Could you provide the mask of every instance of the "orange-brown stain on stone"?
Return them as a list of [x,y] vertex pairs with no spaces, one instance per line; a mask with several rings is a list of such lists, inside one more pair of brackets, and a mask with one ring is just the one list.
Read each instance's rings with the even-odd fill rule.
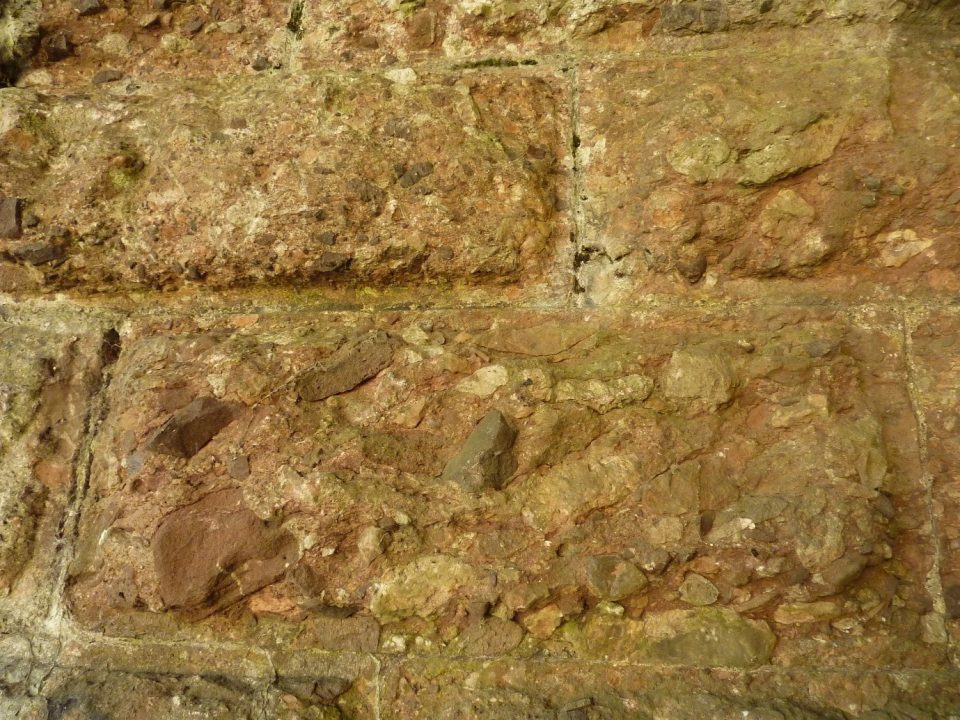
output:
[[165,607],[185,610],[190,615],[200,618],[211,614],[278,580],[297,559],[299,546],[293,536],[273,523],[263,521],[245,506],[240,488],[210,493],[194,504],[175,510],[165,517],[152,540],[154,564],[160,581],[160,593]]

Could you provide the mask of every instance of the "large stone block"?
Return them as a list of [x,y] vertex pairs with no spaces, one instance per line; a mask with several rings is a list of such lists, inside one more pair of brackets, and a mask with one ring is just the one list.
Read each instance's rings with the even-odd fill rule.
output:
[[121,4],[100,0],[59,0],[43,3],[42,36],[31,59],[20,78],[21,83],[34,86],[85,86],[161,77],[205,77],[269,71],[288,64],[301,32],[290,11],[297,3],[286,0],[264,0],[254,3],[229,2],[211,5],[192,3],[173,3],[166,0],[133,0]]
[[855,22],[885,24],[909,15],[918,3],[899,0],[783,0],[768,3],[751,0],[579,0],[572,2],[544,2],[537,0],[363,0],[347,3],[336,0],[265,0],[255,3],[232,2],[209,5],[133,0],[122,5],[90,1],[80,13],[73,1],[44,3],[42,41],[21,81],[27,84],[58,87],[103,82],[125,82],[173,76],[181,78],[264,73],[304,67],[353,67],[415,63],[441,58],[470,63],[536,62],[531,56],[586,49],[634,51],[651,47],[700,47],[732,42],[738,44],[767,31],[808,28],[815,33]]
[[893,63],[879,52],[793,54],[732,51],[705,57],[666,57],[635,62],[585,63],[581,71],[579,165],[584,168],[582,226],[577,265],[579,287],[587,304],[624,302],[646,293],[668,292],[688,295],[827,292],[868,293],[884,287],[907,295],[955,287],[959,259],[953,242],[958,161],[955,63],[927,64],[921,73],[911,71],[920,63]]
[[214,288],[267,284],[327,287],[364,284],[404,284],[448,294],[452,285],[493,287],[504,297],[537,293],[558,284],[567,288],[570,247],[566,225],[569,97],[563,75],[519,70],[507,73],[459,72],[419,75],[411,70],[368,75],[331,74],[147,85],[54,98],[12,89],[0,93],[5,150],[0,153],[0,194],[24,198],[36,221],[19,239],[3,241],[0,287],[9,290],[33,284],[91,292],[134,287],[171,289],[194,283]]
[[[824,2],[820,0],[788,0],[771,4],[746,0],[579,0],[574,2],[425,0],[386,2],[365,1],[348,4],[322,1],[305,4],[308,19],[298,59],[306,65],[349,62],[364,63],[387,60],[410,62],[438,57],[471,62],[501,63],[532,62],[542,54],[586,50],[638,50],[749,41],[749,35],[772,29],[823,26],[855,19],[868,22],[888,22],[903,15],[907,6],[896,0],[849,2]],[[736,33],[749,27],[750,33]]]
[[[560,657],[705,666],[937,664],[945,651],[941,640],[922,631],[933,608],[925,584],[933,558],[913,415],[907,393],[901,329],[891,316],[819,310],[744,310],[588,314],[524,311],[232,316],[217,320],[140,321],[132,326],[109,393],[109,412],[99,437],[67,601],[78,624],[112,634],[182,638],[233,638],[305,649],[493,655],[539,651]],[[502,461],[496,483],[463,483],[443,471],[496,410],[513,432],[486,438]],[[157,438],[190,431],[190,453],[167,453]],[[229,415],[198,425],[196,403],[229,408]],[[382,357],[376,371],[352,372],[371,356]]]
[[85,471],[83,447],[92,411],[92,400],[102,383],[102,374],[118,353],[116,333],[107,331],[104,323],[65,308],[4,305],[0,307],[0,499],[0,628],[22,626],[38,632],[47,612],[63,566],[58,561],[69,542],[71,504]]

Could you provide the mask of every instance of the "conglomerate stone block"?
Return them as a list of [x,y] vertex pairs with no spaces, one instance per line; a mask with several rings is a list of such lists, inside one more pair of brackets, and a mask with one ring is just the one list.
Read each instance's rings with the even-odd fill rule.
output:
[[832,57],[819,51],[774,52],[760,63],[754,51],[726,50],[706,56],[665,56],[633,61],[601,62],[589,60],[581,64],[578,167],[583,167],[581,226],[577,263],[578,283],[585,304],[626,303],[645,293],[667,292],[688,295],[827,292],[870,294],[884,290],[919,296],[957,289],[957,183],[960,176],[960,75],[949,51],[910,54],[893,62],[881,46]]
[[86,639],[67,642],[55,666],[35,694],[43,699],[48,713],[40,718],[143,718],[281,718],[285,720],[361,720],[376,718],[377,663],[370,657],[316,653],[272,657],[259,649],[201,644],[171,645],[146,641],[116,645],[97,643]]
[[660,720],[957,720],[960,716],[960,491],[956,490],[959,313],[949,304],[960,289],[960,5],[954,0],[267,0],[0,0],[0,311],[0,720],[513,718]]
[[[90,486],[66,604],[79,626],[111,635],[240,640],[307,650],[487,656],[505,654],[699,666],[934,667],[945,657],[944,638],[928,631],[939,617],[926,585],[934,554],[899,323],[892,314],[821,309],[759,308],[613,312],[461,311],[226,316],[218,320],[142,320],[130,326],[108,395],[109,411],[95,444]],[[498,460],[467,483],[447,467],[463,461],[463,443]],[[511,432],[479,432],[493,411]]]
[[488,284],[504,299],[568,286],[570,245],[566,219],[569,94],[562,74],[523,70],[502,74],[471,72],[352,75],[332,74],[153,85],[55,98],[29,91],[7,90],[0,93],[4,146],[0,153],[0,193],[22,198],[39,221],[16,239],[3,241],[0,286],[7,290],[37,287],[86,291],[138,288],[174,289],[190,283],[218,289],[262,283],[330,286],[338,284],[473,286]]
[[[264,0],[257,2],[178,3],[161,0],[89,0],[80,10],[72,0],[43,3],[42,16],[32,18],[32,31],[17,34],[30,40],[33,49],[38,19],[41,25],[40,49],[28,60],[21,83],[46,87],[93,84],[173,76],[180,78],[265,73],[291,68],[388,66],[442,59],[464,62],[536,62],[536,56],[579,51],[715,44],[730,33],[746,35],[770,31],[830,28],[854,23],[886,26],[893,20],[924,16],[931,10],[946,14],[944,8],[913,0],[784,0],[765,2],[750,0],[582,0],[571,2],[531,0],[361,0],[347,3],[336,0]],[[39,5],[31,0],[18,0],[23,5]]]

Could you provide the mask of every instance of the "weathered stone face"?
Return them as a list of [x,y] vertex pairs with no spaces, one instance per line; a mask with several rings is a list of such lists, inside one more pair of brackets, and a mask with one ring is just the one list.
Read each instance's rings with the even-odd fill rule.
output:
[[917,354],[917,387],[926,425],[930,478],[938,514],[937,528],[940,535],[940,575],[937,579],[942,585],[946,623],[945,627],[935,616],[930,618],[928,632],[937,638],[947,633],[955,639],[960,633],[960,534],[956,521],[960,512],[960,494],[957,490],[955,476],[960,448],[957,444],[955,429],[958,395],[960,380],[954,349],[959,318],[953,310],[935,310],[914,315],[911,319],[912,340]]
[[[935,111],[928,107],[914,108],[906,88],[911,71],[882,56],[828,59],[812,54],[753,64],[729,50],[706,59],[664,58],[658,61],[595,64],[585,68],[581,95],[582,143],[578,153],[585,170],[585,234],[581,242],[580,285],[587,303],[617,302],[649,292],[710,293],[725,290],[736,293],[746,280],[773,283],[781,278],[801,279],[819,287],[849,287],[852,281],[913,289],[933,283],[955,265],[948,226],[932,224],[930,214],[912,212],[910,197],[929,196],[947,213],[957,170],[951,153],[941,157],[939,170],[931,172],[921,126]],[[950,125],[938,131],[952,135]]]
[[734,720],[746,716],[816,720],[848,714],[867,719],[895,717],[897,713],[950,713],[958,701],[955,686],[928,674],[904,675],[900,681],[878,674],[819,674],[811,677],[791,670],[752,674],[747,682],[741,672],[716,670],[611,668],[598,677],[593,666],[554,662],[470,661],[456,663],[446,659],[421,658],[408,661],[389,672],[384,695],[389,698],[384,718],[449,718],[567,718],[573,719],[657,717],[673,720],[694,720],[706,717]]
[[960,491],[956,491],[960,250],[960,0],[49,0],[0,0],[0,717],[38,720],[155,718],[673,720],[955,720],[960,706]]
[[[478,73],[398,76],[385,75],[317,75],[285,80],[254,78],[188,87],[152,84],[127,94],[104,91],[55,103],[31,93],[15,92],[0,101],[12,120],[6,136],[22,135],[30,146],[25,159],[33,163],[29,204],[45,223],[8,247],[10,257],[29,267],[44,286],[97,288],[176,287],[195,282],[222,288],[269,282],[329,286],[386,281],[510,285],[520,281],[549,285],[566,227],[557,209],[566,198],[566,148],[561,127],[567,112],[567,98],[553,73],[516,73],[502,80]],[[0,188],[20,186],[15,172]]]
[[[360,648],[370,623],[379,630],[381,648],[421,635],[438,651],[477,621],[471,608],[488,606],[496,618],[519,623],[545,651],[564,655],[749,666],[777,657],[792,664],[863,662],[858,649],[869,642],[876,662],[920,661],[932,652],[913,635],[930,602],[924,585],[932,557],[906,549],[932,542],[924,530],[916,430],[905,388],[898,337],[833,312],[806,310],[786,317],[758,312],[740,322],[700,313],[598,314],[583,320],[568,312],[513,312],[493,325],[483,312],[326,316],[319,322],[295,316],[258,317],[201,331],[185,322],[172,329],[141,322],[126,342],[94,460],[90,502],[68,596],[77,619],[123,635],[174,611],[186,618],[214,614],[211,627],[238,638],[249,634],[225,610],[277,615],[290,623],[339,622]],[[150,452],[158,431],[212,392],[234,418],[191,455]],[[306,400],[302,380],[322,369],[340,378],[372,337],[392,349],[379,373],[357,372],[334,393]],[[643,391],[598,414],[591,397],[569,396],[568,387],[594,387],[601,396],[624,377],[644,377]],[[836,607],[831,651],[814,650],[820,620],[798,621],[798,603],[817,609],[825,597]],[[693,625],[705,619],[728,627],[712,661]],[[503,474],[493,446],[507,441],[515,463]],[[457,458],[482,440],[490,463]],[[471,482],[449,481],[469,464],[478,473]],[[651,559],[651,548],[667,551],[667,568]],[[693,576],[712,591],[709,601],[690,584]],[[723,606],[717,613],[691,614],[697,605]],[[235,473],[233,458],[246,458],[245,473]]]

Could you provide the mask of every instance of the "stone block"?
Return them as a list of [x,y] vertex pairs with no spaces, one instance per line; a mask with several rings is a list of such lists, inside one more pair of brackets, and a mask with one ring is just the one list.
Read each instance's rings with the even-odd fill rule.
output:
[[[264,645],[283,637],[294,649],[433,654],[485,648],[576,658],[705,666],[935,666],[944,659],[944,643],[920,632],[933,603],[925,584],[934,562],[915,421],[907,389],[901,330],[895,315],[759,308],[735,313],[702,310],[626,312],[461,311],[252,315],[207,320],[141,321],[131,326],[109,393],[109,411],[94,449],[91,483],[67,596],[75,621],[88,629],[175,639],[229,638]],[[498,411],[515,431],[511,464],[498,484],[464,485],[443,472],[484,418]],[[160,452],[151,439],[200,397],[234,407],[232,419],[189,457]],[[366,359],[344,349],[377,336],[391,349],[376,373],[352,371]],[[301,381],[325,368],[351,380],[308,400]],[[711,602],[690,599],[689,578],[694,574],[712,586]]]
[[576,264],[581,301],[589,306],[630,302],[645,294],[668,293],[692,297],[823,292],[851,295],[891,292],[921,296],[955,287],[957,265],[947,198],[956,187],[960,161],[956,146],[956,64],[930,64],[922,73],[912,61],[893,62],[878,49],[853,56],[785,55],[727,50],[704,57],[667,56],[632,62],[585,62],[581,70],[579,166],[583,167],[582,229]]
[[487,287],[499,297],[556,295],[569,287],[569,232],[562,208],[567,207],[569,95],[561,73],[521,70],[499,75],[468,72],[333,73],[280,78],[236,78],[194,83],[142,84],[128,94],[96,89],[87,95],[55,98],[18,90],[0,95],[0,106],[11,118],[3,137],[23,137],[24,149],[8,159],[0,155],[0,193],[18,189],[29,195],[29,208],[43,222],[6,244],[6,267],[26,268],[48,288],[95,292],[121,289],[236,288],[253,285],[318,288],[405,285],[445,297],[465,301],[477,287]]

